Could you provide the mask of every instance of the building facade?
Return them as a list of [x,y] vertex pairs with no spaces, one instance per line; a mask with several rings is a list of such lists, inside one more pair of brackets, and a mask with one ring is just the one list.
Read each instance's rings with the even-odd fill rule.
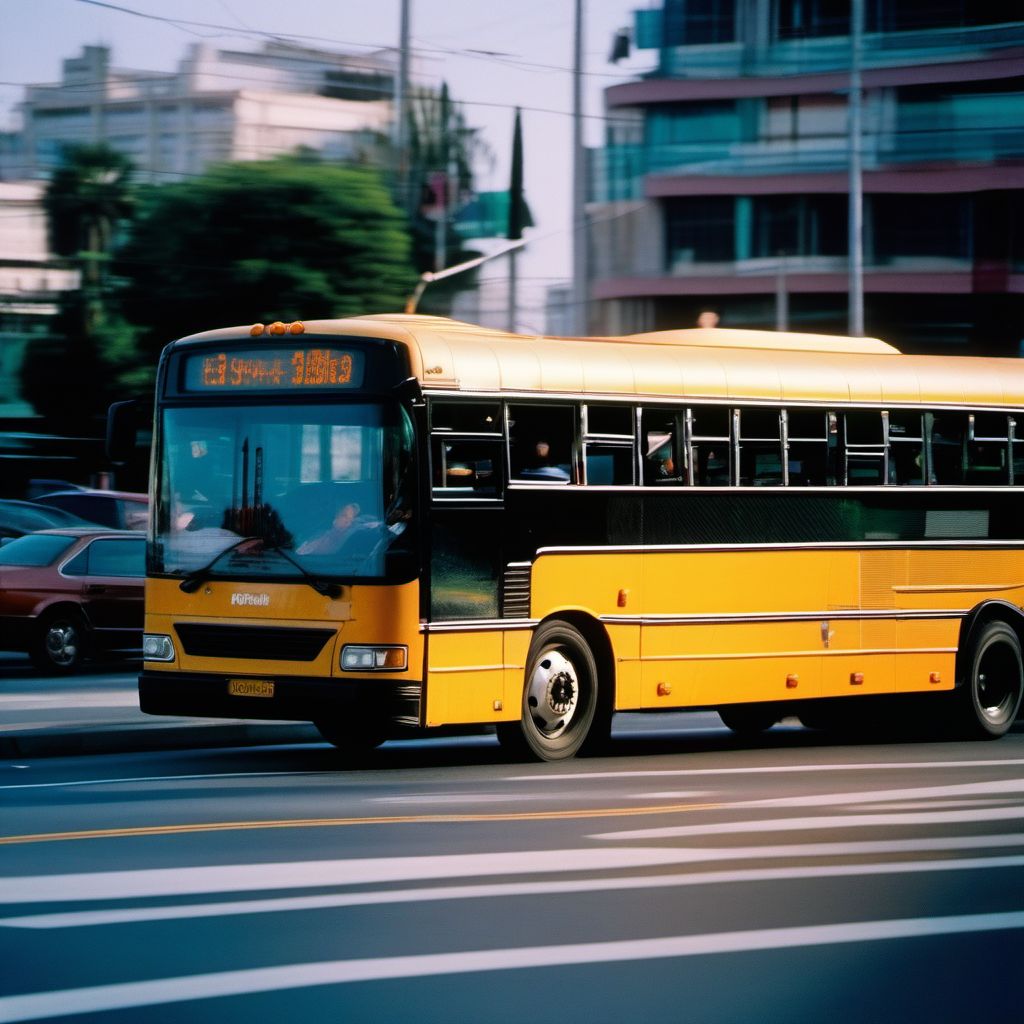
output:
[[86,46],[78,57],[65,60],[60,84],[29,86],[20,109],[21,128],[0,144],[0,178],[13,180],[47,177],[60,160],[63,147],[76,143],[105,143],[131,158],[137,169],[137,180],[160,183],[198,174],[216,162],[265,159],[305,147],[331,160],[374,160],[391,125],[396,61],[395,51],[361,55],[312,50],[281,43],[267,43],[260,52],[226,51],[199,44],[191,46],[174,73],[114,69],[107,47]]
[[26,349],[32,342],[48,336],[52,319],[58,311],[62,294],[79,287],[79,272],[51,256],[48,243],[47,220],[42,201],[44,186],[41,182],[0,182],[0,418],[27,417],[34,412],[20,395],[20,375]]
[[[606,91],[607,145],[592,154],[589,213],[591,330],[615,333],[693,325],[701,311],[714,310],[723,324],[846,333],[848,324],[851,7],[849,0],[663,0],[661,6],[636,12],[635,44],[658,53],[655,71]],[[1024,20],[1007,21],[1010,7],[985,0],[866,0],[861,56],[864,307],[866,333],[882,336],[905,350],[1017,354],[1024,339]]]

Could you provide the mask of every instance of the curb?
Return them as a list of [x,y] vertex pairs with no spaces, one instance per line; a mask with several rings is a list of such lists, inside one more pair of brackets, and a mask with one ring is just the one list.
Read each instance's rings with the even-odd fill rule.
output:
[[304,723],[244,723],[206,724],[191,722],[181,725],[103,725],[91,728],[87,726],[71,731],[55,731],[39,730],[0,736],[0,758],[31,757],[53,757],[219,747],[324,742],[314,726]]

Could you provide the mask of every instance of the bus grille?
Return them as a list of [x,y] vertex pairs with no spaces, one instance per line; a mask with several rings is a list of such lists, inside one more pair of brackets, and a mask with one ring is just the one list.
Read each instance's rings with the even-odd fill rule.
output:
[[503,575],[501,593],[501,617],[506,618],[528,618],[530,613],[531,595],[531,574],[532,564],[528,562],[521,563],[508,563]]
[[178,623],[176,628],[184,650],[188,655],[253,660],[312,661],[316,659],[326,644],[336,633],[330,629],[226,626],[191,623]]

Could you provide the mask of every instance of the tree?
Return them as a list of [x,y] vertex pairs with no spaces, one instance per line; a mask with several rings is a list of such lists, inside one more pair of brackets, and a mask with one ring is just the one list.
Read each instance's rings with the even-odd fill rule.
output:
[[108,268],[119,227],[129,219],[133,210],[132,161],[104,144],[67,146],[44,194],[44,207],[47,213],[51,250],[68,259],[81,271],[80,288],[65,294],[50,338],[32,344],[22,368],[22,392],[39,412],[63,428],[85,429],[82,419],[105,409],[106,401],[119,391],[122,371],[134,364],[134,340],[129,327],[110,309],[111,285]]
[[304,157],[219,166],[198,179],[155,189],[145,198],[129,244],[119,254],[117,269],[126,282],[121,302],[127,319],[140,328],[143,350],[154,361],[161,347],[175,337],[215,327],[260,322],[318,319],[401,309],[415,282],[407,224],[374,170],[325,165]]
[[[480,159],[489,159],[492,155],[476,129],[469,127],[461,107],[450,98],[447,85],[443,83],[440,91],[418,87],[411,89],[409,99],[409,161],[407,193],[403,201],[412,226],[414,263],[418,272],[437,269],[438,261],[447,266],[462,262],[477,254],[465,249],[462,240],[452,226],[454,214],[473,194],[473,164]],[[455,291],[472,286],[476,275],[470,274],[432,286],[428,303],[438,308],[447,308]],[[439,251],[437,216],[444,216],[448,222],[444,231],[443,253]],[[437,195],[443,189],[446,196]]]

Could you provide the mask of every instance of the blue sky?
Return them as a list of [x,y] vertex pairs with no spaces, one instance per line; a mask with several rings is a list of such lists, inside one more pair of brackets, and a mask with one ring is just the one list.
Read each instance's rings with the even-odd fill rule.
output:
[[[507,188],[513,107],[523,107],[526,192],[537,224],[521,261],[521,275],[538,286],[548,279],[566,278],[570,271],[571,135],[571,84],[573,0],[491,0],[412,0],[412,38],[432,81],[447,80],[454,98],[465,103],[469,124],[480,127],[494,155],[493,166],[478,166],[478,184],[481,189]],[[0,0],[0,127],[12,127],[13,109],[23,93],[18,84],[59,81],[62,59],[78,54],[84,44],[110,45],[114,66],[150,70],[173,70],[191,42],[204,41],[216,47],[259,47],[261,32],[281,35],[307,45],[344,50],[397,44],[399,0],[172,0],[111,0],[110,6],[78,0]],[[650,64],[643,56],[623,66],[606,63],[614,29],[630,24],[632,9],[650,5],[650,0],[585,0],[585,99],[587,144],[596,145],[602,140],[603,88],[629,78],[629,70]],[[175,19],[175,23],[137,16],[114,7]]]

